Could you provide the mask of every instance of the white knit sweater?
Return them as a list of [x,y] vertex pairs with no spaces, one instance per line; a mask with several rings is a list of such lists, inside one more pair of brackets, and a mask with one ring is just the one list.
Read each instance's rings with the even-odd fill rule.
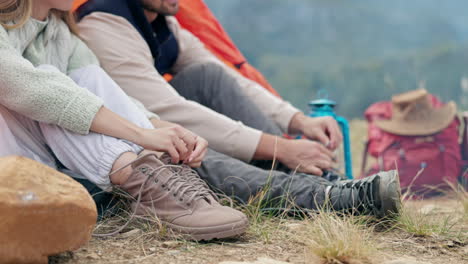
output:
[[[48,20],[44,22],[31,19],[21,28],[7,30],[0,26],[0,104],[14,111],[34,120],[57,125],[83,135],[88,133],[93,119],[103,104],[102,100],[87,90],[78,86],[66,75],[72,71],[91,64],[99,64],[97,59],[88,47],[77,37],[70,33],[67,25],[61,20],[51,15]],[[62,72],[46,72],[35,67],[42,64],[48,64],[56,67]]]

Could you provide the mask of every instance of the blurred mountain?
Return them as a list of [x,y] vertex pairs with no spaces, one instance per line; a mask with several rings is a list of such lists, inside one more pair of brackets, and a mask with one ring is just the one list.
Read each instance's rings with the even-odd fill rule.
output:
[[[330,96],[340,104],[340,113],[350,117],[362,116],[362,111],[374,101],[389,99],[391,94],[411,89],[417,88],[420,81],[425,81],[427,89],[444,99],[462,102],[461,98],[468,96],[462,93],[460,86],[461,77],[468,76],[468,18],[466,14],[468,1],[458,0],[391,0],[246,0],[205,0],[220,21],[250,62],[262,71],[282,96],[300,108],[306,110],[308,100],[313,98],[319,89],[326,89]],[[463,109],[468,109],[468,105],[459,105]]]

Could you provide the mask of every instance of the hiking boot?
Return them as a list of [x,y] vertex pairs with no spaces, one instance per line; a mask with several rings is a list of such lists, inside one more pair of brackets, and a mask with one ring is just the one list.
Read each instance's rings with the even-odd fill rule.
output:
[[[172,165],[169,168],[183,177],[188,181],[197,186],[204,189],[208,190],[209,195],[207,197],[208,199],[213,201],[213,206],[222,206],[219,202],[225,201],[229,202],[230,206],[232,207],[234,203],[232,199],[226,195],[222,194],[218,194],[213,191],[203,179],[201,179],[197,172],[189,166],[185,164],[174,166],[172,163],[171,158],[166,152],[159,158],[162,162],[168,165]],[[235,210],[239,217],[245,218],[246,217],[241,211]],[[220,196],[224,197],[220,200]]]
[[173,172],[177,173],[193,184],[207,190],[210,194],[210,198],[214,199],[215,201],[219,201],[218,195],[213,192],[206,182],[202,179],[200,177],[196,171],[189,166],[185,164],[178,165],[172,164],[172,160],[170,156],[166,153],[165,153],[159,158],[165,165],[170,165],[169,167]]
[[332,169],[333,170],[324,170],[322,175],[322,179],[323,178],[329,181],[334,183],[342,180],[346,180],[347,179],[346,176],[341,173],[337,171]]
[[207,188],[198,183],[191,182],[189,178],[182,176],[173,170],[178,166],[172,165],[167,165],[160,161],[155,154],[148,154],[140,157],[132,163],[133,172],[127,181],[119,187],[137,200],[132,203],[132,208],[136,215],[148,215],[155,216],[169,228],[187,237],[197,240],[209,240],[217,238],[226,238],[236,236],[244,233],[248,225],[248,220],[245,215],[229,207],[222,206],[215,200],[211,198],[212,192]]
[[350,213],[365,214],[371,214],[379,218],[392,217],[396,216],[399,212],[401,208],[401,193],[398,172],[394,170],[393,171],[381,172],[372,176],[357,180],[347,180],[338,182],[333,185],[328,187],[326,192],[331,208],[337,211],[341,211]]

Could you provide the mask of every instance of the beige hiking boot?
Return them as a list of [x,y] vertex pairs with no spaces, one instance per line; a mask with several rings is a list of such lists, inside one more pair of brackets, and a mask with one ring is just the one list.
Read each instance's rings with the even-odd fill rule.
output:
[[232,237],[244,233],[248,225],[248,219],[244,214],[229,207],[221,206],[213,197],[213,193],[206,185],[202,185],[200,181],[196,180],[193,175],[189,177],[183,176],[175,171],[182,169],[175,165],[168,165],[159,160],[155,154],[147,154],[132,162],[133,173],[126,182],[119,187],[137,200],[131,203],[136,215],[150,215],[155,216],[170,229],[195,240],[208,240]]
[[[209,194],[208,199],[212,200],[214,206],[220,206],[225,207],[220,204],[221,200],[229,202],[232,208],[234,203],[231,198],[223,194],[217,194],[213,191],[211,189],[205,181],[201,179],[197,172],[189,166],[185,164],[180,165],[176,166],[173,166],[170,156],[166,153],[159,158],[163,163],[170,166],[171,170],[177,173],[193,184],[200,187],[200,188],[208,190]],[[237,213],[242,218],[248,218],[241,211],[235,210],[233,213]],[[222,199],[219,199],[221,195]]]
[[215,201],[219,201],[218,195],[211,190],[211,189],[206,182],[202,179],[200,177],[196,171],[189,166],[185,164],[178,165],[174,166],[176,164],[172,164],[171,157],[166,153],[165,153],[159,158],[164,164],[169,165],[171,165],[170,168],[172,171],[177,173],[193,184],[207,190],[210,194],[210,198],[214,199]]

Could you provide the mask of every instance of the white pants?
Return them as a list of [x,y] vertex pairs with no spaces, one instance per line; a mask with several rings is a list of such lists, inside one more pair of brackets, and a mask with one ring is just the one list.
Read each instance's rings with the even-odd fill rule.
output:
[[[57,126],[34,121],[0,105],[0,157],[11,155],[21,155],[35,160],[56,169],[56,158],[70,170],[83,176],[103,189],[108,190],[111,185],[110,179],[108,175],[116,159],[125,152],[132,152],[139,154],[144,148],[127,141],[91,132],[87,135],[80,135]],[[111,78],[98,66],[92,65],[73,71],[69,77],[75,81],[78,85],[87,89],[104,100],[104,105],[111,110],[142,128],[154,128],[149,120]],[[38,68],[54,71],[58,71],[55,67],[48,65],[43,65]]]

